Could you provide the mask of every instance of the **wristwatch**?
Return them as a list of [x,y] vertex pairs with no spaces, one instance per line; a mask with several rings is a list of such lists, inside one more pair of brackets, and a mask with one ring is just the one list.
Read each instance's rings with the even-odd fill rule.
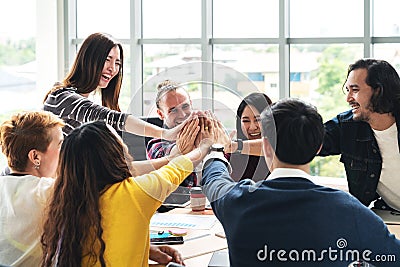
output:
[[241,139],[237,139],[234,141],[236,141],[238,146],[236,151],[237,153],[241,153],[243,148],[243,140]]
[[224,152],[224,146],[221,144],[214,144],[210,147],[210,151],[223,152]]
[[216,160],[218,161],[222,161],[227,167],[229,173],[232,173],[232,168],[229,162],[225,156],[224,151],[224,146],[221,144],[213,144],[210,148],[210,152],[205,157],[203,160],[202,170],[207,167],[210,163]]

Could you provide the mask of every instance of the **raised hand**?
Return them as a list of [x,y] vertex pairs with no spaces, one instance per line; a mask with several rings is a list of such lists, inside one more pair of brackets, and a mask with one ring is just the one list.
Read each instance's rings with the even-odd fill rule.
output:
[[196,117],[186,123],[186,124],[178,134],[178,137],[176,142],[176,146],[180,153],[181,154],[185,154],[193,150],[196,146],[195,147],[195,142],[197,135],[200,130],[199,121],[200,120]]
[[215,115],[215,114],[210,111],[206,111],[206,114],[209,119],[210,119],[214,132],[215,143],[218,143],[224,145],[224,147],[227,147],[231,145],[231,138],[226,132],[224,127],[221,122]]
[[171,140],[169,141],[176,140],[178,136],[178,135],[180,132],[186,125],[189,122],[195,117],[198,115],[194,112],[192,112],[190,116],[187,118],[180,124],[171,129],[164,129],[161,138],[165,140]]
[[235,137],[236,133],[236,130],[234,130],[229,134],[228,141],[227,139],[225,143],[221,143],[224,145],[224,152],[227,153],[231,153],[235,152],[238,148],[238,143],[231,140]]
[[213,125],[211,120],[207,115],[207,114],[203,112],[199,113],[199,122],[200,130],[197,135],[195,142],[196,147],[199,147],[203,142],[207,142],[207,144],[211,145],[216,142],[215,141],[215,137]]

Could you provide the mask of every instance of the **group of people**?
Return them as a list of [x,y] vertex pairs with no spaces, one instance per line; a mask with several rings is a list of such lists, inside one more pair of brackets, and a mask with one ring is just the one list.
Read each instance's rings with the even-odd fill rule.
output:
[[[212,112],[194,111],[189,93],[179,83],[169,80],[158,84],[156,100],[157,112],[165,127],[155,126],[120,110],[118,102],[123,76],[123,50],[121,44],[106,33],[93,33],[83,42],[70,71],[63,81],[55,84],[44,99],[44,110],[16,114],[0,126],[2,152],[7,156],[9,174],[0,178],[0,264],[13,266],[147,266],[149,259],[165,264],[172,261],[183,264],[180,252],[169,246],[151,246],[149,242],[149,221],[165,198],[179,186],[192,187],[201,184],[217,217],[222,222],[227,238],[231,266],[260,266],[268,263],[276,266],[339,266],[361,258],[361,252],[372,251],[363,260],[372,262],[376,255],[394,255],[395,260],[378,266],[397,266],[400,263],[400,241],[390,234],[384,223],[368,207],[373,200],[378,208],[400,210],[400,183],[396,183],[396,174],[399,169],[399,135],[400,79],[394,68],[384,60],[362,59],[350,65],[344,87],[350,109],[324,124],[316,108],[298,99],[284,99],[274,103],[263,93],[253,93],[244,98],[237,109],[236,139],[232,139]],[[309,164],[315,156],[341,155],[341,161],[344,163],[351,194],[314,184],[309,173]],[[147,161],[134,161],[120,136],[123,131],[154,138],[147,145]],[[343,255],[349,251],[360,253],[357,259],[330,257],[322,251],[333,247]],[[101,95],[102,104],[96,104],[87,97],[96,91]],[[213,150],[213,144],[222,143],[226,149],[223,153]],[[349,245],[339,247],[337,242],[342,239]],[[307,251],[308,259],[297,257]],[[193,171],[199,164],[202,174]]]
[[[271,105],[271,110],[264,110],[261,117],[263,155],[271,172],[265,181],[255,182],[248,179],[235,183],[229,175],[229,162],[219,156],[207,156],[206,161],[213,161],[205,165],[201,183],[217,217],[223,225],[228,242],[230,262],[232,266],[261,266],[270,264],[274,266],[343,266],[353,261],[359,262],[357,266],[366,266],[365,261],[374,266],[400,266],[400,240],[389,232],[385,224],[369,207],[399,211],[400,191],[397,174],[399,169],[400,155],[399,115],[400,101],[400,79],[394,68],[387,61],[371,59],[361,59],[350,65],[344,87],[346,98],[351,110],[342,113],[324,124],[315,107],[296,99],[283,99]],[[339,154],[345,167],[350,194],[313,183],[310,174],[310,163],[316,155],[323,156]]]
[[[149,246],[149,224],[151,217],[164,200],[193,170],[202,160],[215,140],[211,124],[194,113],[185,125],[185,130],[178,126],[173,129],[164,129],[145,122],[131,115],[119,112],[118,99],[122,76],[122,47],[109,35],[97,33],[88,37],[83,44],[69,73],[63,82],[56,84],[46,97],[43,111],[18,113],[2,124],[0,140],[2,151],[7,157],[9,174],[0,178],[0,264],[10,266],[147,266],[149,259],[165,264],[171,261],[182,263],[182,258],[177,250],[168,246]],[[197,132],[196,147],[184,155],[180,153],[155,160],[140,162],[133,161],[117,131],[128,131],[136,134],[173,139],[188,128]],[[103,105],[97,105],[87,98],[88,94],[96,90],[101,90]],[[199,125],[200,118],[203,123]]]
[[[236,181],[247,179],[258,180],[265,179],[268,174],[268,169],[261,153],[261,147],[258,152],[253,152],[254,156],[248,151],[242,153],[243,145],[243,141],[252,140],[260,140],[261,136],[260,117],[261,112],[272,104],[271,100],[265,93],[256,92],[250,94],[243,99],[237,108],[236,121],[236,138],[234,144],[241,143],[241,147],[231,148],[227,150],[234,153],[225,153],[226,158],[230,160],[232,167],[231,177]],[[193,111],[192,101],[188,92],[183,86],[176,82],[170,80],[166,80],[158,84],[157,89],[156,101],[157,113],[162,121],[165,129],[171,129],[183,123],[190,115]],[[193,150],[195,147],[196,132],[187,131],[187,135],[181,135],[176,140],[172,141],[159,138],[155,138],[149,141],[146,148],[147,159],[155,159],[165,157],[178,151],[182,153]],[[189,187],[198,184],[197,173],[193,172],[180,186]],[[226,136],[224,144],[232,141]]]

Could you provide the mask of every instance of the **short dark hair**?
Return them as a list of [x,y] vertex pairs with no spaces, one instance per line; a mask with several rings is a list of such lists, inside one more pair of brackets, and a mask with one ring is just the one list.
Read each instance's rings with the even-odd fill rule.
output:
[[272,105],[271,109],[267,109],[261,114],[262,122],[262,133],[264,138],[268,138],[271,144],[275,149],[275,154],[280,161],[291,164],[298,165],[302,165],[310,162],[316,155],[323,141],[325,131],[322,118],[315,107],[298,99],[292,98],[287,98],[279,101]]
[[371,87],[374,92],[370,100],[372,109],[375,112],[383,114],[384,113],[399,113],[400,97],[400,78],[394,67],[384,60],[370,59],[361,59],[348,66],[347,79],[351,71],[358,69],[366,69],[367,71],[366,84]]
[[241,126],[241,118],[244,110],[246,106],[250,105],[252,106],[261,114],[265,108],[267,108],[272,102],[270,98],[265,94],[260,92],[255,92],[248,95],[242,100],[237,109],[236,124],[237,138],[240,139],[247,139],[247,138],[243,132]]

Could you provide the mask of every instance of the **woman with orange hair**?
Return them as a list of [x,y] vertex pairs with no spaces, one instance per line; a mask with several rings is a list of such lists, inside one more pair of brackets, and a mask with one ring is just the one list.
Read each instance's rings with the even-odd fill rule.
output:
[[60,148],[64,138],[62,133],[63,121],[50,112],[39,111],[19,113],[13,116],[2,124],[0,129],[1,135],[0,139],[2,151],[7,158],[11,174],[0,177],[0,264],[15,266],[38,266],[42,255],[40,244],[40,238],[43,212],[48,198],[52,190],[57,166]]

